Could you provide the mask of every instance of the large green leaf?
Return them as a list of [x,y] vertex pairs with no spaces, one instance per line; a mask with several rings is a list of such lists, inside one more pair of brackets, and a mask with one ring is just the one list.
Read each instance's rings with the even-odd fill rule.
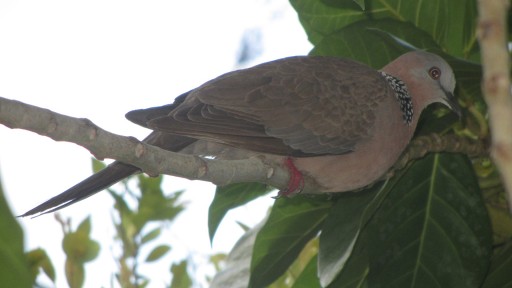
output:
[[330,288],[360,288],[367,287],[368,285],[369,262],[368,258],[367,237],[368,232],[367,229],[363,229],[358,240],[355,245],[351,254],[344,266],[343,269],[333,282],[327,287]]
[[432,154],[421,160],[416,161],[390,193],[368,226],[370,233],[368,245],[370,262],[370,284],[375,287],[479,287],[488,268],[492,241],[489,219],[474,175],[470,164],[464,156],[451,154]]
[[223,218],[229,210],[250,202],[256,198],[266,194],[274,189],[265,184],[259,183],[236,183],[225,186],[219,186],[216,190],[215,196],[209,208],[208,223],[210,241],[213,241],[214,236]]
[[[365,19],[364,11],[361,11],[360,7],[353,1],[333,1],[311,0],[290,0],[290,2],[299,15],[299,19],[305,30],[311,43],[316,44],[324,37],[342,28],[347,25],[360,20]],[[336,4],[332,6],[332,2],[336,2]]]
[[278,278],[289,266],[293,262],[304,246],[309,240],[317,234],[327,215],[329,209],[332,205],[331,201],[310,199],[298,196],[293,198],[283,198],[276,200],[271,212],[267,221],[258,234],[255,241],[251,263],[250,287],[264,287],[270,284]]
[[509,242],[508,246],[507,246],[496,253],[491,260],[491,265],[489,271],[482,288],[507,287],[512,287],[512,278],[511,274],[512,268],[512,246]]
[[0,277],[2,286],[9,287],[32,287],[31,281],[32,277],[29,268],[28,262],[23,252],[23,232],[20,226],[17,222],[7,204],[1,184],[0,185]]
[[449,1],[441,0],[417,1],[387,0],[373,0],[362,3],[366,3],[364,12],[355,2],[347,1],[317,0],[290,0],[299,15],[300,20],[311,42],[316,45],[325,37],[355,22],[365,19],[392,19],[409,23],[429,34],[432,38],[449,52],[459,56],[468,55],[475,44],[476,0],[453,0]]
[[412,48],[404,46],[404,42],[421,49],[439,49],[439,47],[435,42],[430,35],[419,29],[409,23],[389,19],[385,20],[367,20],[359,21],[323,38],[315,47],[311,52],[312,55],[335,56],[346,57],[360,61],[376,68],[380,68],[398,56],[410,50]]
[[445,57],[447,61],[453,69],[457,80],[458,96],[466,102],[472,103],[474,105],[478,105],[482,106],[486,108],[481,91],[482,68],[480,64],[452,57]]
[[352,197],[345,197],[341,199],[335,204],[331,210],[323,228],[320,238],[320,244],[318,262],[318,269],[320,281],[323,287],[328,286],[337,276],[344,267],[351,254],[358,239],[359,234],[362,227],[361,219],[366,207],[375,195],[372,193],[364,192],[356,195],[349,195]]
[[345,266],[358,240],[361,231],[371,218],[382,202],[388,193],[400,178],[401,173],[392,179],[376,185],[363,191],[352,193],[347,193],[340,196],[336,203],[331,209],[325,222],[322,228],[320,239],[318,262],[319,277],[323,287],[328,286],[335,279]]
[[386,0],[372,0],[369,5],[373,17],[378,19],[385,18],[393,18],[398,20],[410,22],[415,26],[429,33],[437,41],[443,38],[446,29],[445,22],[448,15],[446,1],[442,0],[416,1]]
[[477,13],[477,5],[476,0],[453,0],[449,1],[446,1],[446,9],[449,16],[437,25],[445,25],[446,29],[443,37],[440,41],[441,46],[444,48],[446,52],[459,57],[468,58],[477,46],[476,35]]

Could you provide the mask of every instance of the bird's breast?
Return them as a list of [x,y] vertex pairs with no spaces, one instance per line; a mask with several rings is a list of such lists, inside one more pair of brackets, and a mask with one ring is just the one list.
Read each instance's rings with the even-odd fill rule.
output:
[[364,187],[380,179],[394,164],[405,149],[411,138],[414,132],[414,125],[410,125],[405,122],[403,118],[403,114],[396,99],[391,98],[382,102],[377,109],[375,123],[371,130],[371,136],[364,140],[357,143],[353,152],[340,155],[331,155],[315,157],[299,158],[295,158],[294,162],[296,166],[300,171],[316,180],[317,184],[324,188],[320,192],[344,192]]

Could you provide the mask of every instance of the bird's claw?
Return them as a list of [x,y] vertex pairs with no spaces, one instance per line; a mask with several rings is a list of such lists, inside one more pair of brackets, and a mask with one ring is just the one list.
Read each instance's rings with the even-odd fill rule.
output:
[[288,170],[290,174],[290,178],[287,185],[287,188],[278,192],[277,196],[273,197],[274,199],[278,199],[282,197],[290,197],[294,196],[298,194],[303,190],[304,186],[304,179],[302,173],[298,170],[294,164],[292,159],[289,157],[285,159],[284,163]]

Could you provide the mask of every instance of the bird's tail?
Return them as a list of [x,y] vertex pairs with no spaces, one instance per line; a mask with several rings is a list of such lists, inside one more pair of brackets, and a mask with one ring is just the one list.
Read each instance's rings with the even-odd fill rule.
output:
[[[132,165],[126,164],[121,162],[115,161],[102,170],[79,183],[58,195],[19,216],[20,217],[30,216],[39,213],[44,214],[51,213],[73,204],[89,197],[105,189],[127,177],[140,172],[140,169]],[[177,152],[198,140],[189,137],[153,132],[142,141],[169,151],[173,151]]]
[[60,194],[52,198],[19,216],[21,217],[30,216],[39,213],[41,215],[53,212],[61,209],[91,196],[105,189],[127,177],[139,172],[140,172],[139,168],[134,166],[116,161],[106,167],[106,168],[91,176]]

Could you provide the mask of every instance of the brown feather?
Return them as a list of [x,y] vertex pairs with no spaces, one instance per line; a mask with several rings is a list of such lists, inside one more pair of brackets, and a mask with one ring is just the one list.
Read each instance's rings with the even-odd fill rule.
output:
[[[249,69],[230,72],[210,81],[191,91],[177,104],[162,110],[137,110],[127,115],[137,115],[137,124],[142,119],[148,121],[143,125],[155,130],[214,141],[254,151],[284,155],[313,155],[342,154],[352,151],[357,143],[368,139],[374,126],[375,117],[372,110],[383,99],[392,96],[394,92],[376,70],[351,60],[327,57],[292,57],[262,64]],[[155,113],[166,111],[168,114]]]

